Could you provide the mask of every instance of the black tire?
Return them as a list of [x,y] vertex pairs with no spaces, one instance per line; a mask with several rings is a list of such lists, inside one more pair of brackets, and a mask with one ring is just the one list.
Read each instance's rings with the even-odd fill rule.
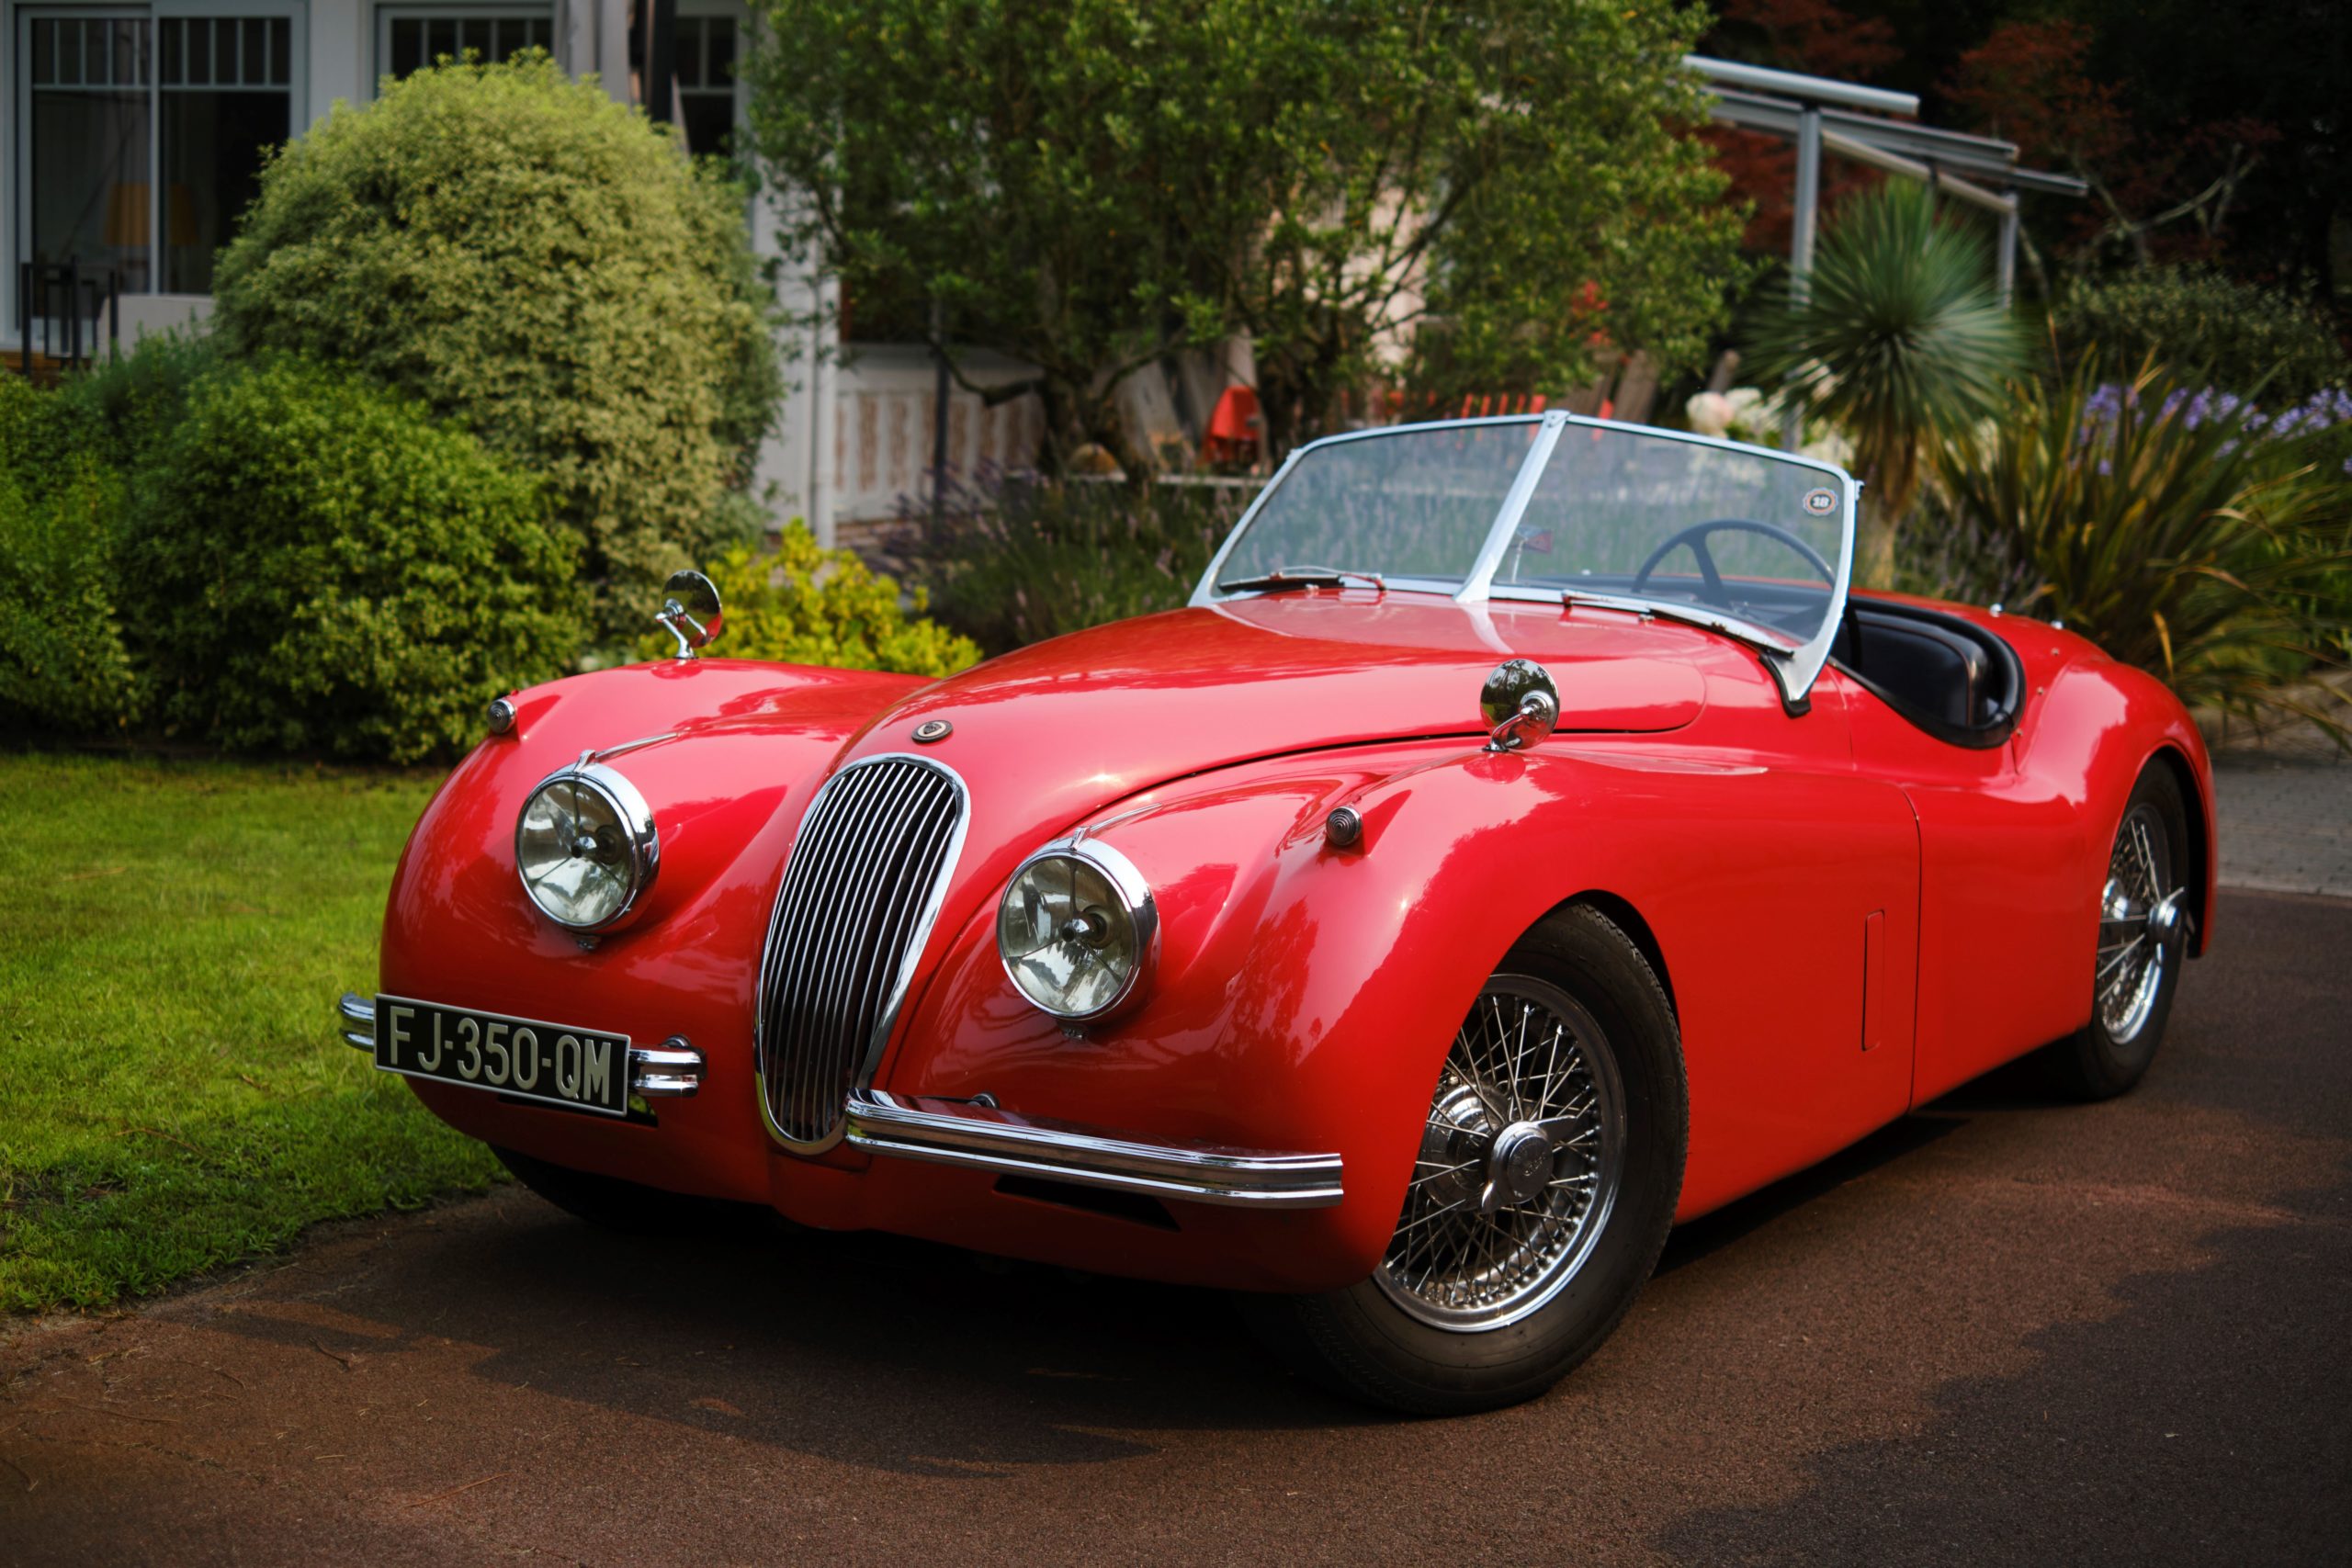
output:
[[1564,998],[1599,1025],[1604,1053],[1612,1059],[1623,1111],[1623,1158],[1612,1196],[1582,1258],[1548,1297],[1512,1322],[1473,1330],[1438,1326],[1406,1310],[1382,1271],[1347,1289],[1317,1295],[1243,1297],[1241,1307],[1262,1338],[1301,1374],[1333,1392],[1382,1407],[1415,1415],[1462,1415],[1516,1404],[1544,1393],[1598,1348],[1628,1311],[1656,1266],[1679,1201],[1688,1141],[1688,1089],[1676,1018],[1654,972],[1624,932],[1593,908],[1576,905],[1539,925],[1509,952],[1483,995]]
[[[2059,1089],[2086,1101],[2113,1098],[2132,1089],[2147,1071],[2161,1043],[2183,969],[2188,929],[2185,917],[2169,933],[2155,938],[2162,964],[2144,1012],[2121,1038],[2109,1027],[2102,1003],[2103,968],[2109,957],[2102,951],[2094,971],[2092,1017],[2081,1031],[2047,1047],[2044,1061]],[[2177,776],[2167,765],[2154,761],[2141,774],[2120,816],[2109,859],[2111,868],[2123,852],[2124,837],[2136,818],[2158,829],[2168,888],[2186,888],[2190,862],[2186,807]]]
[[604,1229],[632,1235],[701,1234],[725,1227],[740,1205],[664,1190],[607,1176],[569,1168],[493,1145],[492,1153],[514,1178],[537,1195],[578,1218]]

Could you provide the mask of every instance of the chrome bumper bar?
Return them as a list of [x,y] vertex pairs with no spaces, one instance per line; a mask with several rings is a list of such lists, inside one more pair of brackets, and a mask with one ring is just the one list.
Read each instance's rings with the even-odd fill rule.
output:
[[[656,1048],[632,1044],[628,1050],[631,1093],[650,1099],[692,1097],[698,1092],[705,1065],[703,1054],[682,1036],[672,1036]],[[354,1047],[374,1052],[374,1000],[347,991],[341,996],[336,1006],[344,1041]]]
[[[1188,1201],[1265,1209],[1311,1209],[1336,1206],[1343,1198],[1341,1156],[1240,1149],[1155,1140],[1076,1124],[1020,1116],[987,1103],[896,1096],[874,1090],[854,1091],[848,1106],[846,1141],[868,1152]],[[693,1096],[699,1089],[705,1057],[679,1036],[657,1047],[630,1046],[631,1090],[648,1098]],[[344,1040],[371,1053],[374,1047],[374,1004],[372,998],[345,992],[337,1005]]]
[[1150,1140],[1065,1122],[1022,1117],[987,1103],[896,1096],[871,1089],[853,1092],[847,1111],[847,1142],[871,1152],[1177,1200],[1264,1209],[1308,1209],[1336,1206],[1343,1198],[1340,1155],[1248,1150]]

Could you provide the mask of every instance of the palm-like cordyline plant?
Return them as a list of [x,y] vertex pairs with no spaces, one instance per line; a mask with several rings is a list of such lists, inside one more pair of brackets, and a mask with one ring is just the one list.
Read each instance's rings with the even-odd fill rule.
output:
[[1938,220],[1931,196],[1919,186],[1894,182],[1848,200],[1825,233],[1805,299],[1768,299],[1749,327],[1748,348],[1760,384],[1782,383],[1809,413],[1843,428],[1854,442],[1856,467],[1864,482],[1856,573],[1863,584],[1887,587],[1894,581],[1894,536],[1937,451],[1946,441],[2000,409],[2024,360],[2024,338],[1995,290],[1985,247],[1976,235]]
[[2100,386],[2096,367],[2084,366],[2055,388],[2021,387],[2015,413],[1942,452],[1929,517],[1962,568],[1945,588],[2063,621],[2116,658],[2164,678],[2185,701],[2246,716],[2268,706],[2304,714],[2346,739],[2335,721],[2297,703],[2290,682],[2342,647],[2352,617],[2341,575],[2352,558],[2352,479],[2345,474],[2341,437],[2332,430],[2273,436],[2250,403],[2215,409],[2148,367],[2129,384]]

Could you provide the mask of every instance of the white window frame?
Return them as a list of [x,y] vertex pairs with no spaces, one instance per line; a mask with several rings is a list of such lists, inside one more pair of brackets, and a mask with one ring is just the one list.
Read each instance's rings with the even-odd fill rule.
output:
[[735,35],[735,65],[730,84],[731,111],[730,118],[739,156],[743,147],[741,134],[747,125],[748,97],[741,68],[751,44],[753,20],[750,6],[742,0],[678,0],[677,10],[678,17],[725,17],[733,20]]
[[553,0],[497,0],[485,4],[469,4],[462,0],[446,0],[442,4],[401,2],[377,5],[373,9],[372,54],[368,93],[371,99],[379,94],[381,85],[392,69],[391,28],[397,19],[475,21],[509,19],[544,22],[548,29],[547,50],[560,62],[564,58],[561,6]]

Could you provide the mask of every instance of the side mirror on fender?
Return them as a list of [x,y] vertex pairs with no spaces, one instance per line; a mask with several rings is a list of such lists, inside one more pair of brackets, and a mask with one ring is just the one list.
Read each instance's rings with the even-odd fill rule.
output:
[[1480,696],[1481,714],[1493,731],[1486,749],[1490,751],[1508,751],[1537,743],[1553,733],[1560,713],[1556,683],[1543,666],[1526,659],[1512,659],[1497,667],[1485,681]]
[[654,618],[678,640],[677,659],[691,660],[718,637],[722,627],[723,615],[719,593],[711,580],[699,570],[683,570],[673,573],[665,584],[663,609]]

